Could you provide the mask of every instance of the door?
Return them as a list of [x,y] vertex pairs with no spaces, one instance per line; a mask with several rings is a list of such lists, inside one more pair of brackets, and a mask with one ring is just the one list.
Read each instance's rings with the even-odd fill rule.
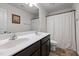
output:
[[41,52],[42,56],[47,56],[47,43],[44,43],[42,46],[42,51]]
[[46,41],[42,46],[42,53],[41,51],[42,56],[48,56],[50,52],[50,40]]
[[47,56],[48,56],[50,52],[50,47],[51,49],[50,44],[50,38],[47,42]]

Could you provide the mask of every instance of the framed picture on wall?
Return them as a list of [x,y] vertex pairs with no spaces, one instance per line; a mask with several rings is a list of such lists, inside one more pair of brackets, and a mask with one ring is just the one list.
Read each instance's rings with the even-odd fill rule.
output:
[[12,23],[19,24],[20,24],[20,16],[15,14],[12,14]]

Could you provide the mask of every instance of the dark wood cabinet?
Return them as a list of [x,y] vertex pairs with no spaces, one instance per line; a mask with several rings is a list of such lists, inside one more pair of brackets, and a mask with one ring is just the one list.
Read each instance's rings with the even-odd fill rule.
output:
[[43,43],[41,50],[41,54],[42,56],[46,56],[47,54],[47,43],[45,43],[44,45]]
[[48,56],[50,52],[50,36],[45,37],[42,41],[41,48],[41,55],[44,56]]
[[47,36],[38,41],[26,48],[25,48],[22,50],[13,55],[14,56],[48,56],[50,51],[50,35]]
[[48,40],[47,43],[47,55],[49,55],[50,51],[50,40]]
[[37,42],[36,42],[28,47],[22,50],[15,54],[13,55],[16,56],[30,56],[38,50],[40,49],[40,41],[39,41]]
[[33,56],[40,56],[40,52],[41,52],[39,48],[37,51],[34,51],[36,52],[31,55]]
[[48,56],[50,52],[50,46],[47,44],[49,44],[49,40],[44,44],[42,46],[42,53],[41,51],[42,55],[43,56]]

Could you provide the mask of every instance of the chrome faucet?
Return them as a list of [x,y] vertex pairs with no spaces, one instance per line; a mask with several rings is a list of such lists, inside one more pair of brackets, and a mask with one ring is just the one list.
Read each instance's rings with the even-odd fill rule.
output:
[[10,40],[14,40],[18,37],[16,35],[12,33],[11,38],[10,36]]
[[38,33],[39,32],[35,31],[35,34],[38,35]]

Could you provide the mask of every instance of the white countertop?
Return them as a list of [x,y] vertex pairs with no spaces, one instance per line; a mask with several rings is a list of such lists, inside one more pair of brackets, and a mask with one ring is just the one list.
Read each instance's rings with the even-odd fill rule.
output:
[[39,34],[37,35],[34,33],[27,34],[22,36],[19,36],[18,39],[14,40],[11,40],[5,44],[1,45],[0,46],[0,56],[9,56],[10,54],[10,56],[15,54],[25,48],[38,41],[44,37],[48,35],[49,35],[49,33],[45,33],[39,32]]

